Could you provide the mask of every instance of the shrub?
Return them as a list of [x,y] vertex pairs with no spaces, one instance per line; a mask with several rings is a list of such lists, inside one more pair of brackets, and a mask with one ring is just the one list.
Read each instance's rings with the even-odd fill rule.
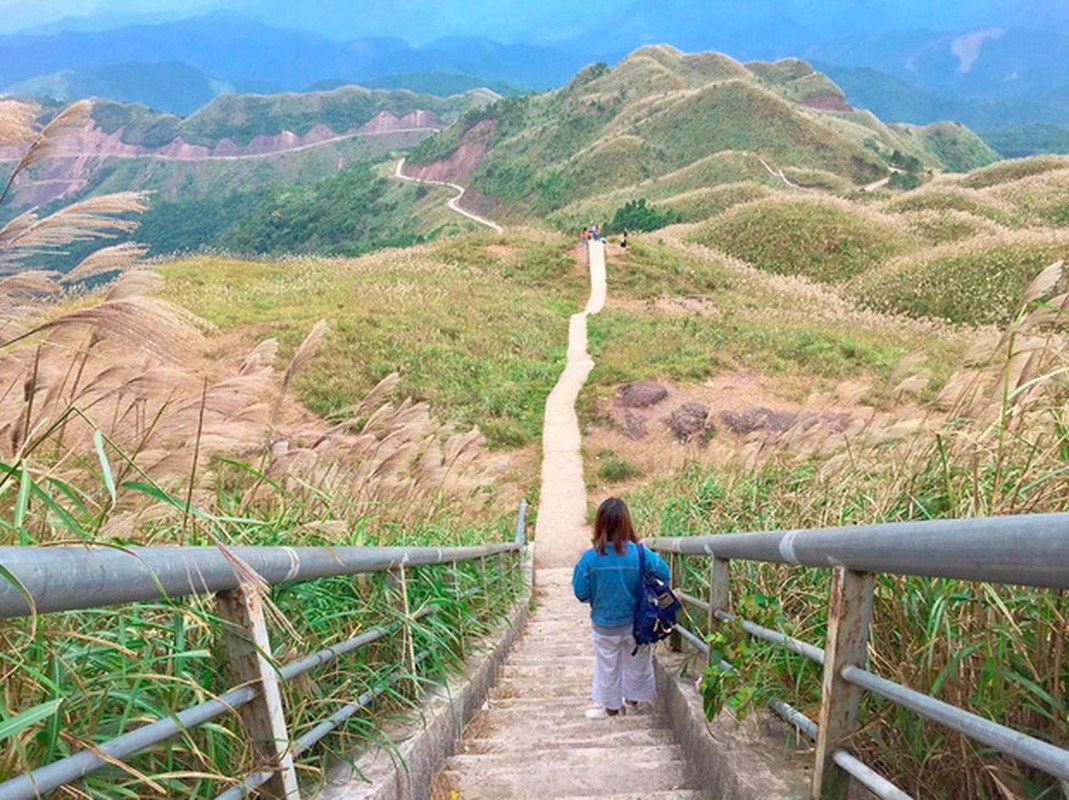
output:
[[670,209],[659,210],[647,205],[645,197],[629,202],[617,209],[609,226],[610,232],[635,231],[652,231],[681,221],[682,216],[680,212]]
[[598,477],[609,482],[620,482],[639,477],[642,473],[641,469],[636,465],[624,459],[612,456],[602,461],[598,471]]

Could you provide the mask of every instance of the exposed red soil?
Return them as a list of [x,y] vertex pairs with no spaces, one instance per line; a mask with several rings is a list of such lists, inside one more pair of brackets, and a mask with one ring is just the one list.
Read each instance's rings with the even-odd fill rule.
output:
[[852,106],[840,95],[830,92],[817,92],[805,96],[801,101],[802,105],[817,109],[849,112],[854,110]]
[[[449,158],[428,164],[406,164],[406,173],[413,178],[446,182],[467,186],[474,171],[488,152],[497,121],[493,117],[480,121],[466,132],[461,139],[459,146]],[[480,198],[465,194],[465,206],[477,210]]]

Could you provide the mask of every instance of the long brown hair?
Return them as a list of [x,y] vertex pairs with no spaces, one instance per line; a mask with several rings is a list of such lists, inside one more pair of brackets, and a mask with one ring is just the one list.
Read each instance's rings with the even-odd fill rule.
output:
[[639,539],[633,528],[628,508],[624,501],[615,497],[610,497],[601,504],[597,510],[592,538],[593,547],[599,555],[605,555],[607,545],[611,540],[614,550],[619,554],[627,553],[627,542],[639,543]]

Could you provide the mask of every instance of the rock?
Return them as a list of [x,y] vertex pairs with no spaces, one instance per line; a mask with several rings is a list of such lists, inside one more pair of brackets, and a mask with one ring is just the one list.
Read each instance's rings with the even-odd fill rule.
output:
[[648,432],[645,422],[639,415],[632,410],[628,409],[625,414],[623,431],[626,436],[631,439],[636,440],[644,438]]
[[720,420],[722,424],[735,434],[745,435],[757,430],[766,430],[774,432],[782,432],[794,425],[798,416],[793,412],[762,407],[748,407],[738,411],[725,411],[720,414]]
[[657,404],[667,397],[668,393],[667,388],[652,380],[645,380],[624,384],[618,388],[617,404],[626,408],[644,408]]
[[679,439],[685,442],[697,438],[704,442],[711,437],[715,429],[709,418],[709,408],[702,403],[694,402],[688,402],[673,411],[668,420],[667,425]]

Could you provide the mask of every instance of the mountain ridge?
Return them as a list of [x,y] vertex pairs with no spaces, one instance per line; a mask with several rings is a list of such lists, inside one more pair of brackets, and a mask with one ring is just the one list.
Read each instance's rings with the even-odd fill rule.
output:
[[565,87],[541,95],[507,99],[465,115],[457,125],[421,145],[409,158],[411,174],[468,184],[482,211],[498,205],[518,216],[528,210],[547,215],[598,193],[643,184],[720,154],[736,153],[752,159],[757,170],[762,157],[780,167],[795,170],[800,180],[838,186],[845,179],[860,186],[887,175],[896,152],[924,167],[959,171],[989,163],[998,157],[973,134],[958,125],[942,123],[924,128],[907,125],[886,125],[869,112],[853,109],[835,83],[800,59],[741,63],[721,53],[687,54],[667,45],[641,47],[613,67],[598,63],[579,72]]

